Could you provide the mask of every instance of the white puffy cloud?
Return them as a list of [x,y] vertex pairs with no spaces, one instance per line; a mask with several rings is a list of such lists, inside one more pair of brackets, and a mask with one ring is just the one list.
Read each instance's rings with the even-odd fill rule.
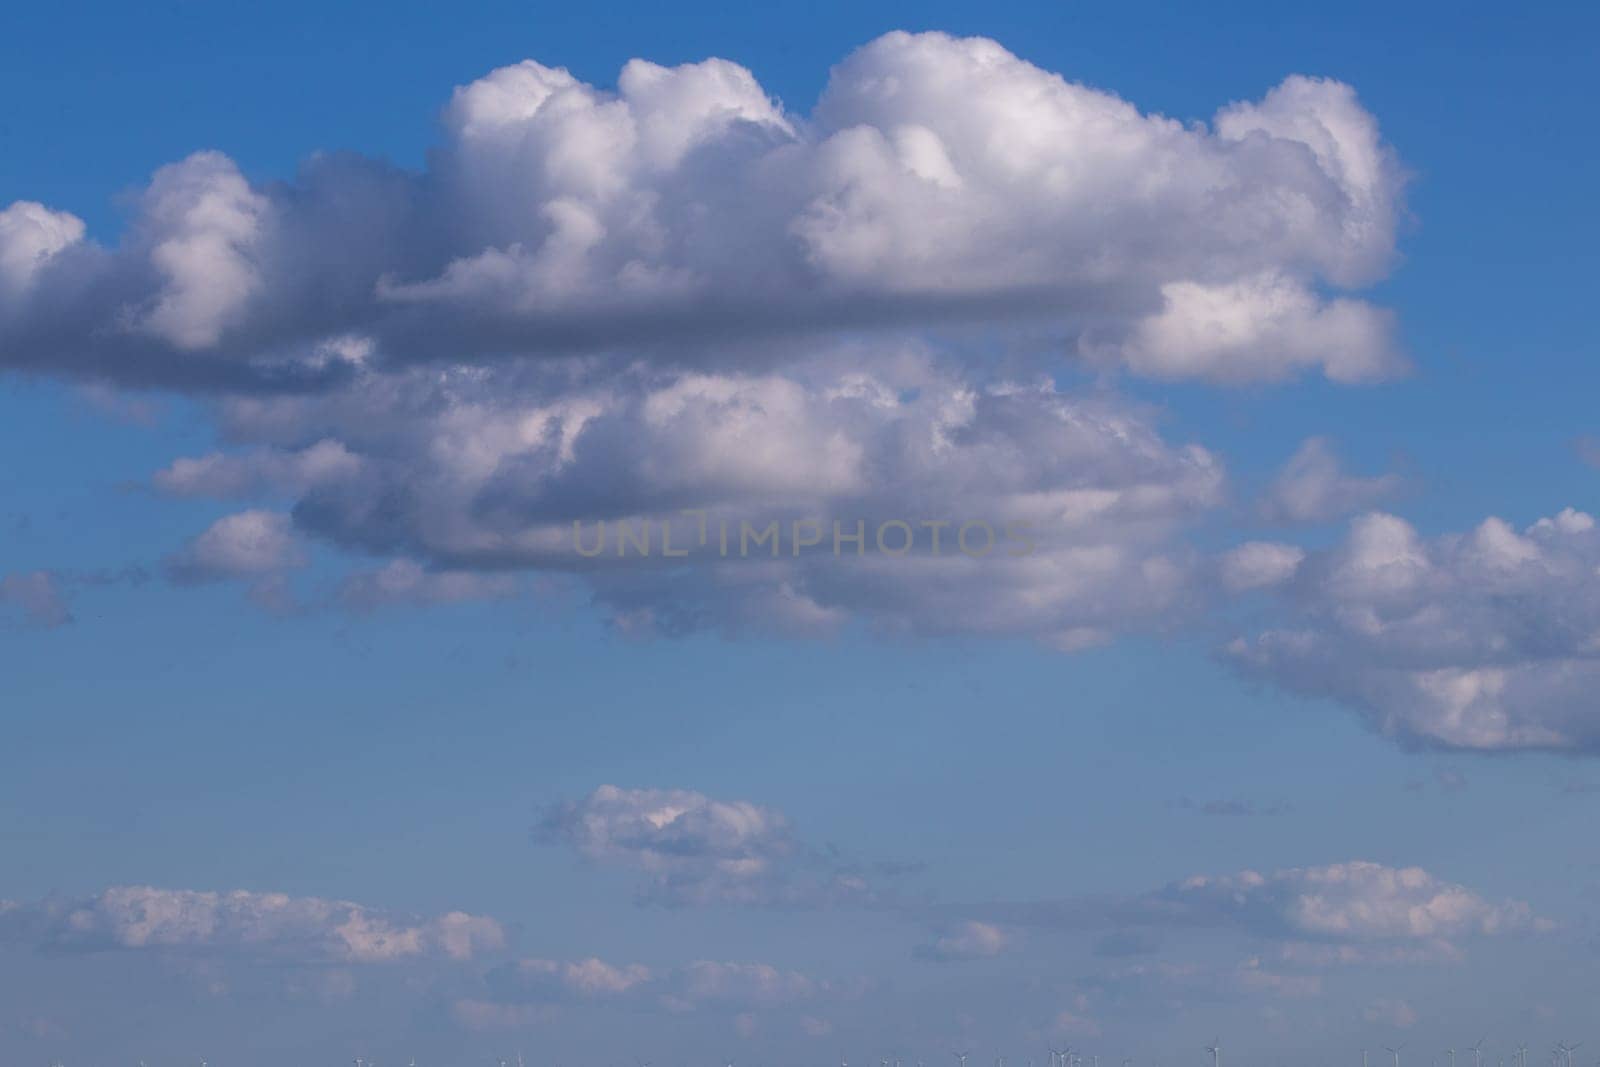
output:
[[937,932],[930,942],[918,948],[917,954],[922,958],[944,962],[991,958],[1005,952],[1011,945],[1011,937],[1003,928],[991,923],[969,920]]
[[1293,868],[1267,873],[1246,870],[1229,876],[1196,876],[1175,884],[1146,900],[1157,915],[1164,909],[1175,922],[1229,926],[1288,941],[1336,942],[1453,942],[1457,939],[1539,929],[1542,925],[1526,904],[1512,901],[1495,903],[1460,885],[1449,883],[1420,868],[1394,868],[1362,860],[1316,867]]
[[1080,351],[1095,362],[1123,362],[1136,373],[1159,379],[1201,378],[1237,382],[1287,378],[1308,367],[1318,368],[1332,381],[1355,383],[1389,378],[1405,367],[1391,340],[1391,315],[1362,302],[1344,298],[1324,303],[1303,282],[1270,273],[1219,283],[1180,281],[1161,285],[1161,309],[1137,320],[1123,338],[1109,343],[1089,336],[1080,341]]
[[1378,730],[1407,744],[1486,751],[1526,749],[1590,752],[1600,749],[1600,721],[1590,697],[1600,683],[1600,535],[1591,516],[1569,509],[1519,530],[1499,518],[1487,519],[1470,532],[1426,539],[1401,518],[1376,512],[1355,520],[1344,543],[1308,558],[1293,581],[1282,587],[1286,620],[1229,646],[1228,654],[1242,669],[1300,692],[1339,699],[1358,708]]
[[210,952],[302,962],[382,963],[415,958],[466,959],[504,947],[505,933],[493,919],[456,912],[421,920],[390,916],[350,902],[245,891],[219,892],[163,889],[144,886],[116,886],[86,899],[52,899],[0,909],[0,941],[41,950]]
[[166,561],[167,571],[176,582],[195,583],[234,578],[260,578],[300,564],[303,560],[287,515],[258,509],[252,509],[220,518]]
[[633,868],[646,876],[639,892],[641,900],[672,905],[723,903],[754,905],[810,906],[872,900],[871,889],[860,875],[796,839],[787,820],[780,812],[744,801],[722,801],[688,790],[624,789],[604,784],[582,800],[552,806],[543,813],[537,830],[541,840],[568,845],[587,860]]
[[1108,931],[1109,956],[1150,954],[1157,946],[1139,935],[1151,933],[1215,932],[1240,942],[1250,951],[1255,982],[1268,982],[1270,974],[1302,975],[1347,965],[1380,965],[1459,960],[1476,938],[1549,933],[1555,925],[1519,900],[1498,901],[1418,867],[1396,867],[1360,860],[1323,865],[1189,877],[1152,891],[1122,896],[989,905],[984,916],[1010,925]]
[[1399,488],[1400,479],[1392,474],[1370,477],[1353,476],[1344,471],[1328,439],[1315,437],[1306,440],[1279,473],[1260,503],[1262,514],[1270,520],[1285,522],[1322,522],[1369,509]]
[[[947,323],[1046,324],[1070,346],[1145,374],[1231,381],[1277,379],[1313,368],[1340,382],[1378,378],[1398,369],[1387,314],[1350,295],[1331,294],[1379,279],[1392,259],[1403,174],[1350,87],[1331,81],[1292,76],[1257,101],[1225,105],[1210,123],[1182,124],[1025,62],[988,39],[891,32],[839,63],[812,115],[787,114],[745,69],[717,58],[670,68],[634,59],[608,91],[530,59],[457,89],[444,113],[443,140],[423,174],[336,152],[311,158],[291,182],[251,184],[223,154],[203,151],[156,172],[125,240],[110,250],[84,241],[77,220],[26,201],[7,208],[0,227],[0,284],[24,303],[0,328],[0,350],[12,365],[62,374],[217,390],[336,385],[352,361],[331,350],[340,337],[366,336],[378,365],[417,360],[478,365],[514,354],[560,355],[582,350],[701,365],[755,339],[769,360],[792,341],[871,327],[928,330]],[[39,264],[78,245],[82,253],[45,272]]]
[[575,961],[557,961],[534,958],[520,960],[510,966],[503,978],[524,992],[531,994],[543,992],[552,997],[573,995],[584,998],[614,996],[625,993],[653,979],[650,969],[640,964],[613,965],[597,958],[591,958]]
[[[856,619],[899,631],[956,630],[1030,635],[1069,648],[1102,641],[1129,628],[1164,625],[1207,578],[1175,535],[1222,500],[1222,465],[1202,447],[1164,442],[1146,412],[1104,396],[1074,396],[1042,384],[968,384],[957,371],[912,347],[881,355],[882,370],[866,371],[844,353],[778,373],[576,374],[525,367],[357,376],[348,387],[315,397],[237,398],[222,406],[225,430],[243,449],[175,463],[156,478],[169,491],[223,491],[254,483],[305,486],[292,513],[298,530],[355,551],[399,560],[351,584],[351,602],[450,599],[502,593],[508,570],[577,574],[618,627],[668,633],[700,628],[827,632]],[[652,552],[618,551],[623,529],[640,536],[648,522]],[[756,534],[777,522],[778,537],[756,545],[740,535],[746,522]],[[327,455],[312,477],[309,458]]]
[[134,329],[151,334],[182,351],[215,347],[225,329],[234,324],[263,282],[252,256],[270,207],[266,196],[252,188],[233,162],[221,153],[207,151],[157,170],[141,204],[138,240],[147,246],[143,252],[160,280],[147,305],[132,309]]
[[87,231],[82,220],[68,213],[53,211],[36,202],[19,201],[0,211],[0,312],[4,311],[7,302],[21,299],[31,289],[38,274],[63,250],[82,241]]
[[161,492],[177,496],[231,497],[264,492],[303,493],[319,485],[359,475],[360,461],[337,440],[325,439],[300,449],[280,449],[264,448],[236,454],[213,452],[200,457],[180,458],[152,477],[152,484]]

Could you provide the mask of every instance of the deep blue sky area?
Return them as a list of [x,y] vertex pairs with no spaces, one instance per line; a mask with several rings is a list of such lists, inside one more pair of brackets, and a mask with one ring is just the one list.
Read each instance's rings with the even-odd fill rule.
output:
[[[0,574],[70,575],[70,624],[37,627],[0,591],[0,1058],[8,1062],[303,1063],[488,1063],[521,1050],[536,1063],[871,1063],[883,1055],[948,1067],[950,1048],[1020,1066],[1065,1043],[1104,1060],[1198,1067],[1204,1040],[1222,1033],[1229,1064],[1356,1064],[1359,1048],[1409,1041],[1405,1067],[1492,1031],[1493,1065],[1517,1043],[1582,1037],[1600,970],[1594,750],[1471,752],[1382,732],[1338,694],[1244,675],[1220,653],[1240,626],[1278,609],[1250,599],[1211,610],[1187,604],[1114,640],[1071,654],[1016,634],[896,632],[859,616],[824,638],[742,629],[640,638],[606,622],[599,596],[574,577],[533,578],[519,595],[392,610],[264,612],[240,584],[168,581],[171,554],[238,502],[169,497],[151,488],[154,471],[225,445],[210,395],[115,387],[73,375],[0,370]],[[153,171],[203,148],[221,150],[258,186],[289,180],[312,153],[353,152],[419,172],[441,145],[440,113],[454,88],[528,57],[607,90],[633,56],[670,66],[718,56],[742,65],[793,115],[807,116],[837,62],[890,29],[990,37],[1031,65],[1196,125],[1300,72],[1350,83],[1408,176],[1392,271],[1358,295],[1393,311],[1409,371],[1381,383],[1162,381],[1059,362],[1059,388],[1106,392],[1146,413],[1167,442],[1203,444],[1226,466],[1226,487],[1189,536],[1196,554],[1261,539],[1324,548],[1345,537],[1347,513],[1289,530],[1256,502],[1305,438],[1325,437],[1350,473],[1395,478],[1382,504],[1430,538],[1501,516],[1519,530],[1564,508],[1600,509],[1600,469],[1583,458],[1600,388],[1592,290],[1600,271],[1599,9],[1582,5],[912,3],[786,5],[196,2],[7,4],[0,21],[0,207],[25,199],[82,217],[92,240],[116,246]],[[112,886],[285,893],[405,916],[491,915],[507,936],[488,956],[360,964],[255,952],[248,937],[189,951],[69,937],[72,910]],[[748,802],[785,820],[777,865],[880,886],[870,901],[650,899],[661,871],[683,873],[697,841],[673,839],[649,856],[552,839],[534,824],[604,784]],[[1370,934],[1315,926],[1316,891],[1243,889],[1192,920],[1146,921],[1183,879],[1353,863],[1413,868],[1456,888]],[[654,977],[606,994],[516,973],[515,959],[643,964]],[[358,554],[312,538],[299,583],[332,589]],[[1540,621],[1591,618],[1592,569]],[[774,975],[695,973],[696,960],[770,965]],[[999,932],[1001,947],[949,942],[972,924]],[[1292,953],[1323,949],[1348,958],[1312,965]]]

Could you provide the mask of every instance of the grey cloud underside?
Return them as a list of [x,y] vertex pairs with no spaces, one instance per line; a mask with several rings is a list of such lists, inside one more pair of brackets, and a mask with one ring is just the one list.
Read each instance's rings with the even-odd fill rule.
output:
[[220,153],[200,153],[157,172],[116,248],[96,245],[69,213],[22,201],[0,214],[0,352],[6,365],[33,371],[213,391],[315,390],[337,384],[355,362],[477,364],[518,355],[609,351],[676,365],[761,360],[764,342],[861,330],[1040,320],[1085,357],[1160,377],[1277,378],[1316,368],[1341,381],[1381,377],[1399,368],[1384,313],[1350,298],[1325,299],[1321,291],[1375,281],[1391,261],[1402,174],[1371,119],[1343,84],[1292,77],[1259,102],[1227,105],[1209,125],[1185,126],[1024,63],[989,41],[891,33],[844,60],[811,117],[786,114],[743,68],[718,60],[669,69],[634,60],[608,93],[529,60],[458,89],[444,115],[442,142],[420,174],[341,153],[312,157],[292,181],[252,184]]
[[[1049,383],[974,385],[951,363],[909,344],[842,346],[779,373],[664,372],[514,364],[490,368],[360,374],[351,387],[318,396],[232,398],[218,408],[232,450],[177,461],[153,479],[165,494],[289,499],[295,530],[358,553],[398,559],[350,581],[345,599],[359,605],[504,594],[508,575],[527,570],[576,575],[617,624],[661,633],[712,627],[826,633],[857,619],[885,628],[1023,634],[1081,648],[1133,626],[1166,624],[1203,596],[1212,576],[1178,535],[1222,501],[1225,480],[1219,461],[1203,448],[1166,443],[1148,413],[1107,395],[1063,393]],[[187,578],[257,575],[263,566],[302,558],[284,517],[255,508],[218,522],[169,562],[169,572]],[[653,552],[618,551],[622,526],[637,534],[650,524]],[[743,530],[763,531],[777,522],[782,543],[746,546]],[[867,545],[833,551],[834,524],[847,534],[862,529]],[[981,560],[960,553],[961,525],[979,522],[971,538]],[[606,549],[591,557],[577,550],[579,534],[591,548],[604,521]],[[822,544],[795,555],[797,521]],[[669,525],[682,558],[665,556],[662,530]]]

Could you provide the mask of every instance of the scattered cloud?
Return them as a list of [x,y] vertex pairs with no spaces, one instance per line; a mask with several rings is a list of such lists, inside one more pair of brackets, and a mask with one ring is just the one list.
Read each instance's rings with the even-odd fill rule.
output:
[[1294,523],[1325,522],[1370,509],[1400,489],[1400,476],[1392,474],[1370,477],[1346,474],[1328,439],[1314,436],[1304,442],[1272,483],[1260,503],[1262,515],[1272,521]]
[[1418,1020],[1418,1016],[1415,1010],[1406,1000],[1381,998],[1374,1001],[1363,1010],[1363,1018],[1369,1023],[1404,1029],[1415,1026]]
[[763,963],[699,960],[660,972],[641,964],[616,964],[592,958],[578,961],[524,959],[494,969],[486,976],[482,995],[460,999],[452,1009],[457,1021],[471,1029],[517,1027],[547,1021],[574,1004],[602,1002],[635,1010],[686,1013],[709,1009],[740,1014],[752,1009],[802,1003],[837,991],[830,983]]
[[148,573],[139,565],[115,569],[75,570],[40,570],[0,574],[0,621],[4,620],[6,607],[14,608],[24,624],[49,629],[73,623],[71,600],[78,590],[84,588],[102,588],[115,585],[141,585],[148,579]]
[[430,571],[411,559],[396,559],[375,570],[351,574],[341,583],[339,601],[354,610],[367,611],[395,605],[421,606],[499,598],[514,595],[519,585],[513,576],[454,570]]
[[1203,922],[1241,923],[1296,936],[1338,940],[1433,939],[1464,934],[1488,934],[1532,927],[1534,920],[1525,904],[1494,905],[1461,886],[1444,883],[1420,868],[1393,868],[1367,862],[1353,862],[1322,867],[1288,869],[1265,875],[1250,871],[1223,877],[1198,876],[1173,885],[1153,899],[1174,904],[1178,914]]
[[640,964],[613,965],[596,958],[573,961],[559,961],[531,958],[518,961],[491,973],[490,982],[499,991],[516,994],[522,999],[555,1002],[571,998],[584,999],[615,997],[638,989],[654,979],[650,969]]
[[1091,1013],[1091,1002],[1085,994],[1077,994],[1072,999],[1070,1004],[1057,1012],[1051,1021],[1050,1028],[1052,1033],[1069,1037],[1098,1037],[1101,1033],[1101,1027]]
[[152,477],[152,485],[160,492],[175,496],[224,498],[251,495],[263,492],[301,494],[319,485],[356,477],[360,472],[360,460],[337,440],[325,439],[299,449],[260,448],[236,454],[213,452],[199,457],[178,459]]
[[1510,901],[1495,903],[1459,885],[1445,882],[1421,868],[1393,868],[1370,862],[1357,861],[1318,867],[1292,868],[1264,874],[1251,871],[1220,877],[1197,876],[1172,885],[1137,902],[1135,907],[1160,924],[1225,926],[1283,941],[1342,942],[1451,942],[1459,938],[1541,930],[1545,927],[1526,904]]
[[217,520],[180,550],[165,561],[166,573],[175,583],[196,584],[236,578],[259,578],[303,565],[304,557],[286,514],[253,509],[229,515]]
[[786,817],[777,811],[745,801],[721,801],[687,790],[625,789],[605,784],[580,801],[553,805],[544,812],[535,830],[537,840],[568,845],[588,861],[631,868],[645,876],[638,891],[640,901],[670,905],[737,904],[742,905],[804,907],[875,901],[877,893],[861,874],[824,851],[805,845],[796,838]]
[[1424,539],[1410,524],[1392,515],[1373,513],[1354,520],[1343,544],[1310,556],[1280,593],[1288,618],[1280,625],[1230,643],[1226,654],[1240,669],[1302,693],[1336,698],[1357,707],[1380,732],[1411,745],[1490,752],[1529,749],[1581,752],[1600,751],[1600,721],[1588,696],[1600,682],[1600,536],[1590,515],[1569,509],[1519,530],[1499,518],[1489,518],[1470,532]]
[[31,625],[49,628],[65,625],[74,620],[59,576],[53,572],[40,570],[29,572],[14,572],[0,576],[0,607],[11,605],[19,609],[24,620]]
[[1582,461],[1592,467],[1600,468],[1600,439],[1586,435],[1580,437],[1573,441],[1573,449]]
[[505,932],[493,919],[456,912],[421,920],[392,916],[350,902],[245,891],[217,892],[117,885],[89,898],[47,898],[37,902],[0,905],[0,942],[47,952],[109,952],[214,953],[306,963],[327,962],[365,964],[424,958],[464,960],[505,947]]
[[1265,943],[1280,962],[1302,966],[1326,966],[1351,962],[1388,963],[1459,957],[1465,944],[1477,938],[1547,932],[1555,927],[1521,901],[1496,901],[1416,867],[1396,868],[1364,860],[1313,867],[1288,868],[1269,872],[1246,870],[1223,876],[1194,876],[1147,893],[990,906],[984,911],[1011,925],[1104,930],[1119,937],[1154,931],[1221,931]]
[[917,948],[917,957],[933,961],[946,962],[992,958],[1005,952],[1012,945],[1012,937],[1002,928],[989,922],[965,921],[937,932],[931,941]]

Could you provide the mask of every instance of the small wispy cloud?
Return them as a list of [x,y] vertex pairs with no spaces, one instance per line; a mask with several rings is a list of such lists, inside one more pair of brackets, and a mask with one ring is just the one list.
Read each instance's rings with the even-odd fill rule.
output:
[[782,907],[813,907],[876,902],[880,894],[864,872],[888,868],[851,865],[833,850],[803,842],[795,834],[788,818],[775,809],[746,801],[724,801],[690,790],[623,788],[605,784],[580,800],[551,805],[541,815],[533,831],[536,841],[566,845],[591,862],[632,869],[643,876],[638,895],[641,902],[674,905],[731,904]]

